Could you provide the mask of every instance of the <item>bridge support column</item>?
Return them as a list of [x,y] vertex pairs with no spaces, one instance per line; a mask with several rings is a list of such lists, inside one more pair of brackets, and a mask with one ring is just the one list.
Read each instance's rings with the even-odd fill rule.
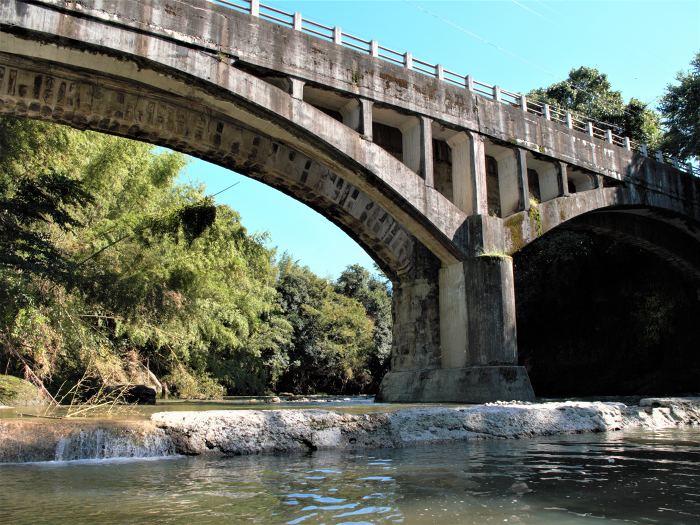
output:
[[539,185],[540,199],[541,202],[545,202],[561,196],[560,178],[560,174],[558,165],[552,162],[532,161],[532,167],[536,170]]
[[498,182],[500,194],[501,216],[506,217],[515,213],[529,210],[529,196],[527,174],[526,152],[519,148],[499,147],[493,155],[497,162],[498,166]]
[[[393,349],[392,367],[383,380],[377,400],[395,402],[453,402],[478,403],[499,400],[533,400],[534,394],[525,368],[517,365],[517,350],[512,260],[507,257],[479,256],[437,270],[437,283],[425,279],[421,282],[413,281],[399,286],[394,297],[396,342]],[[403,318],[419,320],[417,327],[438,322],[438,334],[434,326],[422,335],[403,325]],[[417,286],[423,286],[423,293],[416,297]],[[433,340],[439,335],[439,353]],[[430,341],[425,337],[425,333],[431,334]]]
[[560,192],[559,196],[569,196],[568,181],[568,167],[566,163],[558,161],[558,165]]
[[434,187],[433,174],[432,128],[432,120],[421,115],[420,117],[411,117],[407,123],[401,126],[402,138],[403,163],[423,178],[426,186]]
[[340,109],[344,124],[353,129],[362,135],[368,140],[372,140],[373,136],[372,129],[372,101],[364,99],[352,100]]
[[284,86],[281,88],[283,89],[294,98],[299,100],[303,100],[303,95],[305,83],[303,80],[292,77],[288,77],[283,80]]
[[454,204],[468,215],[488,215],[486,167],[483,137],[475,132],[458,132],[447,140],[452,152],[452,172],[453,198]]

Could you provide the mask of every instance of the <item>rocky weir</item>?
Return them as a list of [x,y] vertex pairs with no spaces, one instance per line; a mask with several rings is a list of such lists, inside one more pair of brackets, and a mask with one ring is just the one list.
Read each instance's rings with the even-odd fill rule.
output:
[[634,405],[612,402],[579,402],[513,403],[501,402],[483,405],[399,409],[395,411],[355,414],[313,409],[259,410],[219,410],[196,412],[163,412],[152,415],[150,421],[132,421],[114,422],[64,420],[54,421],[0,420],[0,462],[59,461],[92,459],[165,457],[176,455],[241,455],[252,454],[405,447],[482,439],[512,439],[561,434],[639,429],[653,430],[700,425],[700,398],[647,398]]

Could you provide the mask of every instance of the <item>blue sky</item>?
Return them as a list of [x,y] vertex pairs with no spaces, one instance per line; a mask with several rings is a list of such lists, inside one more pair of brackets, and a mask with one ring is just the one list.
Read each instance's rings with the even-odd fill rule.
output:
[[[443,64],[446,68],[513,91],[523,92],[564,79],[571,68],[583,65],[595,67],[607,74],[614,88],[622,91],[625,98],[636,97],[654,106],[678,71],[687,69],[691,59],[700,48],[700,0],[630,1],[548,1],[544,0],[434,1],[395,0],[391,1],[292,1],[266,0],[262,2],[289,12],[299,11],[306,18],[331,26],[338,25],[345,31],[398,51],[411,51],[415,57],[428,62]],[[217,197],[218,202],[229,205],[241,213],[243,224],[252,232],[269,231],[271,245],[288,252],[321,276],[336,277],[348,264],[359,263],[371,270],[373,262],[362,249],[334,225],[299,202],[251,179],[193,158],[182,176],[183,181],[197,181],[205,184],[211,194],[239,180],[238,185]]]

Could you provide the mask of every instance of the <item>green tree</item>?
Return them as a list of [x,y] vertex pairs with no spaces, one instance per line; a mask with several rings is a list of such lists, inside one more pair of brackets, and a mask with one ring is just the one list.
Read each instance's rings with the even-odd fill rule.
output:
[[[151,145],[33,121],[5,119],[0,122],[0,197],[3,256],[0,266],[0,293],[3,297],[0,347],[18,373],[28,366],[50,385],[78,378],[89,368],[104,382],[121,382],[132,379],[146,365],[182,395],[220,395],[224,389],[265,391],[279,374],[292,328],[276,314],[275,270],[262,238],[249,236],[236,212],[226,207],[214,207],[198,188],[174,183],[186,159],[180,154],[155,151]],[[71,276],[70,285],[58,274]]]
[[51,390],[65,381],[75,382],[88,371],[96,382],[110,383],[162,381],[176,395],[187,397],[216,397],[224,394],[260,394],[278,388],[303,392],[360,392],[374,389],[382,373],[390,347],[390,300],[387,285],[360,267],[350,267],[336,283],[318,277],[286,256],[275,266],[274,251],[265,247],[266,237],[247,233],[237,212],[226,206],[215,206],[201,188],[175,182],[186,160],[181,154],[157,150],[148,144],[27,120],[0,119],[0,335],[0,355],[15,375],[29,370]]
[[580,113],[595,120],[614,125],[619,133],[641,143],[645,143],[653,147],[657,146],[661,137],[660,117],[642,101],[633,98],[626,104],[620,91],[613,90],[607,76],[596,69],[583,66],[571,70],[567,79],[543,88],[532,90],[527,96],[536,100],[563,108],[570,111]]
[[355,264],[348,267],[339,277],[335,285],[336,292],[356,300],[362,304],[374,324],[373,339],[373,348],[367,364],[372,376],[372,389],[376,390],[381,379],[388,369],[392,340],[392,315],[391,292],[387,282],[376,277],[360,265]]
[[289,366],[280,381],[280,387],[284,390],[302,393],[313,393],[319,391],[329,393],[345,392],[350,393],[363,392],[372,382],[372,374],[369,368],[373,345],[374,324],[359,301],[336,292],[331,282],[315,275],[307,268],[299,265],[288,256],[283,256],[279,264],[280,274],[277,287],[281,311],[293,328],[292,346],[289,353]]
[[679,73],[676,78],[678,85],[668,85],[666,92],[660,103],[659,108],[663,116],[664,125],[667,129],[663,139],[662,147],[667,152],[683,160],[700,159],[700,53],[699,51],[691,62],[691,70],[685,73]]

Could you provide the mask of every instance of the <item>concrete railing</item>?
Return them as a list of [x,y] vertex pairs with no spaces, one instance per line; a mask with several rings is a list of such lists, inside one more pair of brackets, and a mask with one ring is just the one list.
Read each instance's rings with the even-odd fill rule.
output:
[[641,155],[652,157],[658,161],[670,164],[680,170],[700,177],[700,168],[683,162],[660,151],[652,151],[648,145],[639,143],[616,133],[620,129],[611,124],[594,120],[589,117],[532,99],[528,99],[524,94],[508,91],[498,86],[485,83],[474,79],[469,75],[463,75],[446,69],[440,64],[433,64],[414,58],[411,52],[401,52],[379,45],[376,40],[366,40],[342,31],[340,27],[332,27],[303,18],[300,12],[291,13],[263,4],[258,0],[208,0],[213,3],[235,9],[249,14],[334,43],[351,49],[395,64],[456,86],[462,87],[476,94],[504,104],[519,107],[525,112],[562,124],[571,129],[586,133],[593,137],[626,149],[638,151]]

